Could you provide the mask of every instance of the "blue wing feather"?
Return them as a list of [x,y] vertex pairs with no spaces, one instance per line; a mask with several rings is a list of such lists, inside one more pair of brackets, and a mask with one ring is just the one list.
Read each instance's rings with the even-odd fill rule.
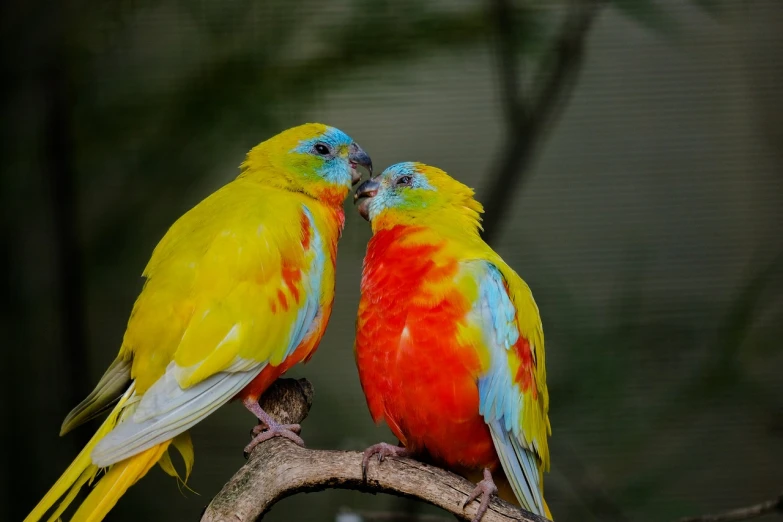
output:
[[508,362],[508,351],[518,342],[520,334],[516,319],[516,309],[507,291],[502,274],[496,266],[486,261],[470,261],[468,268],[477,279],[479,291],[477,299],[468,315],[468,323],[480,325],[485,337],[485,343],[490,353],[489,369],[479,378],[479,410],[488,425],[503,468],[517,498],[525,509],[541,516],[546,516],[539,470],[539,459],[535,452],[535,444],[524,437],[521,420],[524,414],[524,404],[522,392],[514,381]]
[[306,302],[299,311],[283,360],[295,351],[309,332],[320,309],[321,285],[326,262],[323,245],[323,240],[319,232],[312,214],[304,204],[302,208],[310,223],[310,229],[313,233],[310,249],[315,255],[307,275],[307,279],[309,287],[305,293]]

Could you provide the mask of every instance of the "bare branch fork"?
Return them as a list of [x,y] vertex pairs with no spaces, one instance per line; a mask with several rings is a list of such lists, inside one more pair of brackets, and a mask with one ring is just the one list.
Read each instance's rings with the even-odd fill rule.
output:
[[520,74],[517,57],[518,48],[511,0],[492,0],[489,13],[496,27],[496,51],[501,93],[507,137],[497,160],[491,167],[492,179],[487,196],[482,198],[486,211],[483,220],[485,233],[484,237],[488,242],[496,236],[503,213],[508,209],[516,187],[522,184],[529,172],[528,168],[539,144],[545,136],[548,125],[556,118],[558,110],[571,94],[584,60],[586,38],[602,5],[602,0],[570,0],[564,20],[551,46],[542,59],[533,80],[529,95],[523,91],[519,79]]
[[[275,438],[260,445],[253,451],[247,462],[229,481],[211,502],[202,516],[202,522],[252,522],[262,517],[279,500],[298,493],[319,491],[331,488],[350,489],[373,493],[385,493],[418,499],[446,510],[467,521],[475,514],[478,503],[474,501],[462,511],[461,504],[474,488],[474,484],[461,477],[438,468],[405,458],[388,458],[380,465],[374,459],[368,471],[367,480],[363,482],[361,468],[362,452],[317,450],[302,448],[285,439]],[[261,399],[261,406],[282,424],[299,423],[308,415],[313,395],[313,388],[307,380],[279,379]],[[545,519],[524,511],[500,499],[494,499],[483,519],[484,522],[545,522]]]
[[683,518],[678,522],[736,522],[759,517],[775,513],[783,514],[783,492],[777,498],[746,507],[735,509],[722,513]]

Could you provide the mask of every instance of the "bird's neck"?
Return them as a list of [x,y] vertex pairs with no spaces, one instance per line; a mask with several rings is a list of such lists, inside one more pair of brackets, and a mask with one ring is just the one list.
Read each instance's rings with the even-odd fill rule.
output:
[[425,209],[420,211],[414,210],[407,210],[388,209],[372,219],[371,225],[374,234],[384,231],[402,227],[418,233],[426,232],[435,237],[458,239],[470,239],[479,238],[480,225],[475,213],[469,214],[456,209],[447,208],[436,212]]
[[343,203],[349,192],[348,187],[331,184],[326,181],[314,180],[304,183],[288,172],[266,162],[261,169],[256,165],[251,168],[246,168],[239,174],[238,178],[263,185],[304,195],[336,211],[343,215]]

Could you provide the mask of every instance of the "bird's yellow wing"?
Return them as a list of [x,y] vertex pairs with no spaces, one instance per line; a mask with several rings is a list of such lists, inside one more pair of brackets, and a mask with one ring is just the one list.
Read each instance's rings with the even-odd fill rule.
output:
[[541,472],[549,467],[548,440],[549,430],[548,403],[543,354],[543,332],[537,308],[528,287],[497,255],[491,260],[473,259],[462,263],[462,275],[467,274],[475,282],[472,307],[466,318],[466,325],[480,341],[477,346],[480,350],[480,357],[485,363],[485,369],[478,381],[480,406],[480,412],[488,425],[503,468],[516,496],[526,509],[543,516],[547,516],[543,493]]
[[238,179],[215,193],[179,219],[158,245],[145,271],[147,281],[131,315],[120,356],[132,360],[132,374],[137,390],[135,407],[128,409],[120,424],[97,445],[92,454],[93,463],[105,467],[182,433],[234,397],[268,364],[277,365],[293,352],[313,326],[324,303],[332,302],[334,261],[329,248],[336,240],[338,227],[329,223],[320,206],[301,196]]

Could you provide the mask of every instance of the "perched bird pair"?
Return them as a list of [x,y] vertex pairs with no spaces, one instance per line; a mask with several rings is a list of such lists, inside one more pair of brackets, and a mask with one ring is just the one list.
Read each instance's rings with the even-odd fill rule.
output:
[[[261,421],[246,451],[276,435],[301,443],[298,425],[280,425],[258,406],[258,399],[271,383],[296,363],[309,361],[323,336],[333,305],[337,243],[344,225],[343,201],[364,170],[372,174],[371,158],[343,131],[320,124],[306,124],[280,133],[250,150],[237,178],[201,202],[175,222],[154,251],[144,273],[145,285],[133,308],[120,351],[92,393],[65,418],[61,435],[114,406],[89,443],[24,521],[58,520],[82,487],[104,472],[70,520],[101,521],[124,493],[157,462],[170,475],[178,476],[168,453],[172,446],[182,454],[189,475],[195,455],[187,430],[232,399],[238,399]],[[548,468],[548,397],[545,379],[543,334],[538,311],[528,287],[479,236],[481,205],[473,199],[473,191],[432,166],[403,162],[364,182],[355,193],[358,210],[372,224],[373,234],[365,260],[355,348],[361,381],[374,421],[386,421],[403,446],[376,445],[365,451],[365,470],[371,456],[410,455],[429,460],[470,478],[483,477],[466,503],[481,498],[476,520],[486,511],[497,478],[502,496],[539,515],[551,517],[543,497],[542,472]]]

